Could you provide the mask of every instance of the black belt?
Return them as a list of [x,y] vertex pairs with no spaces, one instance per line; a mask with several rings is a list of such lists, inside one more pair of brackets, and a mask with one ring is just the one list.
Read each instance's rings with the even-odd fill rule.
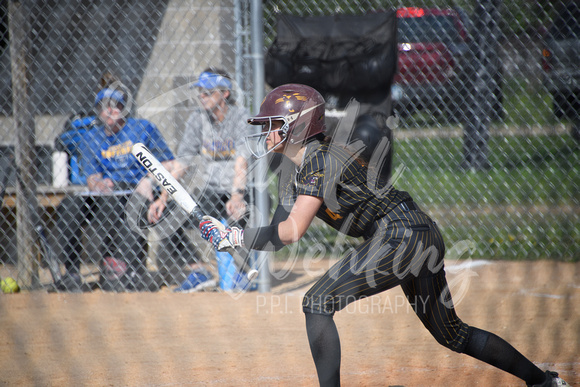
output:
[[420,210],[418,206],[414,201],[410,200],[408,201],[404,201],[400,203],[399,204],[398,206],[404,211],[406,212],[411,211],[415,211]]

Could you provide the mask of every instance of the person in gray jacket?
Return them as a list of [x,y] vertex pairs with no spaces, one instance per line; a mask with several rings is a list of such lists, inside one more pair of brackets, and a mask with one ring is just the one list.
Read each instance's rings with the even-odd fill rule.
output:
[[[246,121],[248,114],[247,109],[235,103],[232,80],[228,73],[221,69],[209,68],[203,71],[193,85],[198,93],[199,109],[195,109],[189,117],[171,171],[175,178],[182,179],[188,171],[196,174],[195,185],[192,193],[204,212],[230,225],[245,225],[247,221],[246,173],[250,156],[244,140],[251,130]],[[158,251],[165,256],[159,258],[164,272],[172,273],[166,266],[180,267],[189,265],[195,269],[175,291],[189,292],[215,287],[217,283],[212,274],[199,264],[199,254],[185,235],[182,227],[170,237],[163,240]],[[165,190],[149,207],[148,220],[152,223],[160,221],[167,206],[168,194]],[[185,228],[198,227],[186,221]],[[165,281],[175,280],[172,276]],[[194,165],[196,157],[198,162]]]

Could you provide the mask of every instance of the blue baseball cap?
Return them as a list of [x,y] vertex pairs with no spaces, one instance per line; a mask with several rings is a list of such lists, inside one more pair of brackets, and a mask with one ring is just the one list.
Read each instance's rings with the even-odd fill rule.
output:
[[232,82],[227,78],[221,75],[208,72],[201,73],[199,79],[192,85],[198,87],[210,90],[215,89],[223,89],[232,90]]
[[124,95],[121,91],[113,89],[105,88],[100,91],[97,95],[95,101],[95,106],[97,106],[102,100],[107,99],[113,100],[122,104],[125,105],[126,103],[124,96]]

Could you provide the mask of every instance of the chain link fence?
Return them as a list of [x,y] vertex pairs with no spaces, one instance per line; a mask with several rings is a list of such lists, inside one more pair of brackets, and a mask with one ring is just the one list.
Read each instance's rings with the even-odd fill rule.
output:
[[[147,203],[139,195],[131,194],[137,182],[113,176],[116,172],[131,168],[129,139],[120,133],[106,139],[109,148],[102,155],[106,163],[90,167],[91,171],[115,180],[114,194],[93,194],[87,181],[88,167],[97,157],[82,153],[84,141],[95,140],[104,129],[101,112],[117,105],[116,92],[123,93],[121,110],[126,122],[123,133],[130,129],[151,148],[157,156],[165,145],[181,163],[184,155],[179,153],[180,143],[195,141],[183,137],[190,115],[211,122],[201,102],[202,87],[228,89],[228,109],[245,118],[249,113],[239,114],[249,103],[250,71],[247,61],[249,42],[249,3],[242,1],[152,1],[141,2],[87,1],[47,2],[2,2],[0,8],[2,16],[0,78],[2,93],[0,120],[3,200],[0,237],[0,260],[3,265],[2,277],[15,277],[22,287],[65,291],[112,290],[156,290],[161,284],[174,288],[183,283],[194,268],[206,276],[213,288],[228,289],[234,285],[224,282],[223,276],[233,276],[231,264],[218,255],[187,225],[179,229],[185,218],[182,214],[165,216],[182,223],[164,224],[148,232],[131,223],[131,216],[143,218]],[[183,181],[206,210],[223,207],[229,198],[231,181],[213,190],[204,180],[204,157],[194,154],[188,165],[195,165],[197,171],[188,171]],[[233,151],[227,137],[206,139],[216,153],[215,158],[230,159]],[[209,68],[213,73],[222,72],[229,77],[217,86],[206,80],[200,87],[193,87],[201,81],[200,74]],[[19,122],[13,118],[25,109],[33,118],[31,122]],[[30,134],[26,139],[16,131],[23,127]],[[36,145],[35,151],[25,150],[28,140]],[[155,200],[162,191],[158,186],[153,192]],[[26,168],[27,157],[33,161],[33,167]],[[97,95],[106,88],[114,94]],[[37,196],[21,188],[31,188]],[[223,211],[211,215],[221,218]],[[226,162],[228,168],[233,168],[233,162]],[[161,138],[154,142],[156,132]]]
[[[280,15],[295,15],[307,19],[331,14],[372,15],[395,8],[398,22],[398,71],[391,89],[394,143],[393,178],[395,187],[409,191],[418,203],[437,220],[450,247],[467,241],[468,251],[462,250],[463,257],[491,259],[539,259],[578,260],[579,216],[578,133],[578,56],[580,44],[577,3],[573,2],[430,1],[421,3],[362,1],[352,2],[330,1],[288,1],[265,4],[265,34],[267,47],[275,46],[279,31]],[[351,240],[338,237],[324,225],[309,230],[310,235],[318,244],[302,243],[300,254],[315,249],[328,253],[340,252],[352,246]],[[331,92],[325,95],[327,103],[342,99]],[[310,69],[301,61],[302,69],[292,68],[299,74]]]
[[[573,261],[580,259],[580,212],[578,71],[579,49],[578,12],[574,2],[504,2],[493,0],[421,3],[365,1],[289,1],[264,3],[264,53],[277,41],[279,15],[306,17],[329,15],[366,15],[389,11],[396,12],[398,72],[390,89],[379,91],[389,100],[383,112],[393,118],[388,125],[394,135],[393,180],[397,188],[409,191],[422,208],[435,217],[450,247],[468,240],[470,257],[490,259],[550,259]],[[170,150],[177,156],[180,143],[193,141],[182,137],[189,117],[202,108],[192,86],[209,66],[224,69],[231,77],[236,106],[250,110],[253,72],[250,65],[250,10],[248,1],[150,1],[132,2],[0,2],[0,123],[3,200],[0,233],[0,259],[3,277],[12,276],[31,289],[53,287],[49,261],[30,253],[40,239],[40,256],[55,255],[58,272],[64,274],[68,253],[58,237],[59,205],[66,196],[86,198],[88,189],[75,141],[92,131],[103,130],[95,109],[95,96],[104,87],[121,87],[129,103],[124,104],[130,116],[155,124]],[[102,273],[123,274],[138,255],[136,270],[144,280],[141,290],[153,290],[156,284],[178,287],[192,270],[202,268],[218,290],[233,286],[222,281],[228,266],[189,226],[175,234],[139,233],[135,253],[121,243],[110,242],[111,236],[126,235],[106,216],[91,213],[97,208],[89,206],[84,218],[72,219],[71,229],[79,226],[77,251],[81,258],[81,291],[103,288]],[[319,255],[340,256],[356,242],[339,236],[323,224],[316,223],[303,242],[276,255],[275,259]],[[187,181],[199,201],[224,205],[231,192],[205,190],[205,181]],[[328,109],[339,116],[346,96],[327,93]],[[14,118],[24,102],[33,119],[22,123]],[[246,200],[253,206],[253,182],[249,179]],[[32,194],[17,187],[34,187]],[[112,204],[110,216],[120,214]],[[28,64],[20,69],[18,57]],[[63,288],[79,285],[74,281]],[[66,152],[60,160],[57,152]]]

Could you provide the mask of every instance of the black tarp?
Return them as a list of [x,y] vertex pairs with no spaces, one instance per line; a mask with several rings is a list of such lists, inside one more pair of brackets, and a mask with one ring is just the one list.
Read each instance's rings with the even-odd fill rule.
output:
[[269,48],[265,60],[266,82],[273,87],[288,83],[303,83],[315,88],[323,94],[327,92],[338,94],[356,95],[357,93],[382,91],[387,95],[397,68],[397,36],[396,17],[394,10],[360,15],[339,15],[302,17],[282,14],[278,16],[277,22],[276,39]]

